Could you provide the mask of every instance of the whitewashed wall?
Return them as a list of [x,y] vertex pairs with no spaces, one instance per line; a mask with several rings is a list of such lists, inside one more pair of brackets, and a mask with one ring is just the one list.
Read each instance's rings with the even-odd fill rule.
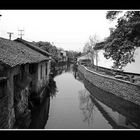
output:
[[131,63],[130,63],[123,69],[128,72],[140,73],[140,48],[136,48],[138,49],[135,51],[134,59],[135,57],[135,62]]
[[[124,67],[124,71],[128,72],[139,73],[140,73],[140,48],[139,48],[137,49],[136,50],[134,56],[135,60],[136,61],[128,64],[126,65],[128,66]],[[112,64],[113,66],[113,61],[110,59],[106,59],[103,54],[104,51],[102,50],[101,49],[98,53],[98,58],[99,56],[98,61],[98,66],[109,68],[111,68]]]

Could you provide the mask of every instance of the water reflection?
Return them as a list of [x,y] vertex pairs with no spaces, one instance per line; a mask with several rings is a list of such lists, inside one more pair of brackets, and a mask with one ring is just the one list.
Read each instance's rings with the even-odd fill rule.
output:
[[54,79],[54,77],[62,74],[66,72],[70,72],[73,71],[73,64],[67,63],[64,65],[54,67],[52,71],[51,70],[51,75]]
[[46,96],[45,96],[43,101],[42,102],[39,106],[35,106],[32,108],[31,117],[31,123],[29,128],[32,129],[44,129],[45,126],[49,117],[50,102],[50,98],[54,98],[52,97],[56,96],[57,92],[56,82],[54,81],[53,77],[50,77],[50,79],[48,87],[46,92]]
[[[93,105],[90,106],[96,106],[100,112],[101,112],[104,117],[112,127],[112,128],[117,129],[136,129],[140,128],[140,108],[139,106],[132,103],[116,96],[110,93],[108,93],[100,89],[93,85],[82,77],[82,73],[78,73],[79,77],[80,77],[83,79],[84,85],[87,90],[80,91],[81,94],[81,92],[83,93],[79,96],[85,97],[85,101],[89,102],[89,97],[91,100]],[[94,114],[96,113],[93,111],[89,111],[91,112]],[[83,96],[82,94],[84,93],[85,95]],[[88,97],[88,101],[87,99]],[[82,102],[81,100],[80,102]],[[90,114],[89,116],[91,116]]]
[[62,74],[63,73],[67,72],[72,71],[72,67],[74,67],[68,63],[65,65],[58,66],[54,68],[51,75],[50,74],[50,78],[48,86],[46,93],[46,97],[44,97],[44,99],[41,104],[42,105],[36,106],[34,106],[32,110],[31,117],[31,123],[29,128],[32,129],[44,129],[45,125],[46,125],[49,117],[50,103],[50,98],[54,98],[57,95],[58,91],[56,84],[56,81],[53,79],[57,76]]
[[81,110],[84,117],[83,121],[88,123],[89,126],[93,124],[93,117],[94,105],[90,98],[89,94],[86,89],[79,91],[79,95],[80,105],[80,110]]
[[49,96],[53,97],[51,98],[55,97],[58,91],[56,84],[55,80],[54,82],[54,77],[49,76],[51,77],[50,78],[48,86],[48,90]]
[[[32,113],[32,120],[30,128],[37,129],[44,129],[42,128],[51,129],[62,129],[60,128],[69,129],[67,128],[74,129],[125,129],[136,128],[136,129],[140,128],[140,107],[130,102],[116,96],[110,93],[108,93],[96,87],[86,80],[84,78],[82,74],[78,72],[76,65],[68,64],[63,66],[57,67],[55,69],[51,75],[49,86],[47,93],[49,93],[40,106],[35,108]],[[51,101],[51,106],[50,104]]]
[[78,72],[77,74],[78,71],[78,66],[74,64],[73,67],[73,74],[76,80],[77,77]]

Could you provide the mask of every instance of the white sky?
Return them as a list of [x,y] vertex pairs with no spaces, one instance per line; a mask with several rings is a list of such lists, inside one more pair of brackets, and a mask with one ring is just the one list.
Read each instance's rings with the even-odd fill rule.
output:
[[92,35],[96,34],[101,40],[105,37],[109,36],[109,28],[115,24],[111,22],[106,19],[106,10],[0,10],[0,14],[2,14],[2,17],[0,17],[0,37],[9,38],[9,36],[6,32],[12,32],[15,34],[12,36],[12,40],[18,37],[18,29],[25,29],[23,39],[30,41],[43,41],[54,42],[55,47],[60,47],[66,50],[82,51],[84,45],[87,41],[90,35]]
[[[82,51],[85,43],[87,42],[90,35],[94,35],[96,34],[101,40],[110,35],[109,29],[110,27],[114,27],[116,23],[116,21],[112,22],[106,19],[106,10],[0,10],[0,15],[1,13],[2,17],[0,17],[0,37],[9,38],[9,36],[6,32],[13,32],[14,34],[11,39],[15,39],[20,36],[18,36],[18,29],[25,29],[23,39],[30,41],[43,41],[54,42],[54,45],[59,48],[60,47],[66,50]],[[139,63],[140,55],[137,55],[140,53],[140,49],[135,53],[137,54],[135,57],[136,62],[128,65],[125,69],[127,71],[133,72],[140,73],[140,65]],[[103,56],[102,52],[98,55],[100,55],[99,64],[100,66],[109,67],[113,64],[111,60],[106,60]],[[123,10],[124,12],[127,10]]]

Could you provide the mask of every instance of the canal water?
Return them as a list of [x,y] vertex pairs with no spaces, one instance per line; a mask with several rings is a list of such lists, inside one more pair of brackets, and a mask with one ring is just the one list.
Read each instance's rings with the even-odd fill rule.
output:
[[109,93],[107,93],[96,87],[84,79],[83,75],[77,71],[73,64],[69,65],[65,65],[60,67],[57,67],[54,73],[53,78],[52,90],[49,97],[46,97],[45,101],[37,108],[32,115],[32,122],[30,128],[35,129],[92,129],[140,129],[140,107],[132,103],[126,101]]

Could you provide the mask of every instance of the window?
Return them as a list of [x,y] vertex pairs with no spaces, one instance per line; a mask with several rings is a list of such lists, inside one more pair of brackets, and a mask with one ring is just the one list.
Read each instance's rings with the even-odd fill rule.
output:
[[21,71],[21,79],[25,78],[24,77],[25,67],[25,65],[21,65],[20,69]]
[[3,76],[4,72],[4,68],[0,63],[0,76]]
[[34,74],[36,71],[36,64],[30,64],[29,67],[29,72],[30,74]]
[[48,69],[47,71],[48,67],[48,62],[46,65],[46,76],[48,71]]
[[0,81],[0,98],[4,97],[4,93],[5,91],[4,92],[5,86],[5,82],[1,81],[3,82]]
[[43,77],[43,73],[42,69],[43,71],[43,66],[41,64],[41,69],[40,70],[41,74],[40,78],[42,79]]

